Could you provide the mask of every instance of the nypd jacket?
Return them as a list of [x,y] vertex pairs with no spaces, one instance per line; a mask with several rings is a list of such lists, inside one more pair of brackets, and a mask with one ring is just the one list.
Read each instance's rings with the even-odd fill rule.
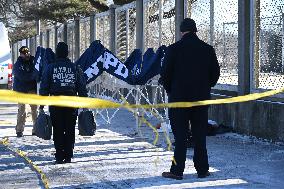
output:
[[70,61],[70,60],[66,58],[61,58],[63,59],[58,59],[54,62],[56,63],[49,64],[43,73],[39,93],[46,96],[48,95],[52,95],[77,96],[87,97],[86,83],[82,74],[83,73],[79,71],[80,68],[75,66],[75,64]]
[[173,102],[194,101],[210,99],[210,92],[211,88],[216,84],[220,75],[220,69],[216,55],[213,47],[200,40],[196,35],[192,33],[188,33],[183,36],[181,40],[169,46],[165,56],[161,72],[161,76],[160,80],[169,95],[169,102]]
[[29,60],[25,60],[21,57],[18,58],[16,62],[13,66],[13,78],[14,76],[13,85],[13,90],[20,92],[24,92],[25,93],[31,91],[35,91],[36,93],[37,85],[36,80],[37,76],[37,72],[35,68],[34,61],[34,57],[32,56],[31,55]]

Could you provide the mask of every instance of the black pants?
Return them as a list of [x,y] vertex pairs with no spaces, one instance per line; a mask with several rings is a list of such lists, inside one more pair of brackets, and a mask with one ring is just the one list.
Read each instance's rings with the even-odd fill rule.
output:
[[53,127],[53,138],[56,151],[55,157],[57,161],[58,160],[71,159],[73,156],[73,152],[75,140],[75,131],[76,119],[77,117],[75,109],[73,108],[60,107],[50,106],[50,108],[49,109]]
[[195,107],[187,109],[183,108],[175,108],[169,110],[169,116],[171,125],[175,140],[175,146],[174,155],[175,163],[173,160],[170,172],[171,171],[174,174],[182,176],[184,171],[185,166],[187,146],[186,147],[188,136],[188,132],[189,122],[190,120],[193,140],[195,144],[194,149],[194,154],[193,159],[195,168],[198,174],[202,174],[207,172],[209,168],[208,161],[207,151],[206,146],[207,122],[208,122],[208,107]]

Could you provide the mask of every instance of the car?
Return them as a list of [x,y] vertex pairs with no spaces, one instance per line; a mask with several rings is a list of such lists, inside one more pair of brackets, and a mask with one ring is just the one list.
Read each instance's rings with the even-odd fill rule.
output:
[[12,65],[13,67],[11,56],[11,50],[8,37],[8,32],[6,28],[2,22],[0,22],[0,64],[0,88],[9,89],[12,87]]

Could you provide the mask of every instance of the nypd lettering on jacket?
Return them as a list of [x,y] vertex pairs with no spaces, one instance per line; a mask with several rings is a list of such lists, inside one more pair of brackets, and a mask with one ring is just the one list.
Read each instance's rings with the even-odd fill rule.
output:
[[86,76],[87,74],[88,80],[87,78],[88,81],[94,77],[99,75],[101,70],[99,69],[103,69],[103,71],[107,71],[108,73],[112,73],[112,75],[116,75],[121,77],[125,79],[128,77],[129,72],[127,68],[124,64],[119,61],[119,59],[114,56],[111,52],[105,51],[104,52],[104,53],[100,55],[98,59],[85,71]]
[[61,86],[71,86],[75,84],[76,80],[75,74],[72,70],[72,68],[63,66],[58,66],[60,67],[54,67],[53,69],[52,78],[54,83],[60,83]]

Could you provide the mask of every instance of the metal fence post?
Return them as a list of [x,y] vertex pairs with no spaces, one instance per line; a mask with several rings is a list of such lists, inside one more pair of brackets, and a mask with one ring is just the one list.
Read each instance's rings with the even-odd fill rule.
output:
[[130,53],[129,50],[129,9],[126,9],[126,59],[128,57]]
[[213,45],[214,41],[214,0],[210,0],[210,33],[209,37],[210,37],[209,41],[210,45],[214,46]]
[[163,11],[163,0],[159,0],[159,17],[158,24],[159,36],[158,40],[159,48],[162,44],[162,27]]
[[36,37],[32,36],[30,38],[30,52],[33,53],[33,51],[35,44],[35,38]]
[[36,39],[36,35],[32,37],[31,36],[32,42],[30,45],[31,47],[30,46],[30,51],[32,55],[35,55],[35,53],[37,45]]
[[43,46],[43,32],[40,32],[39,38],[40,38],[39,44],[40,42],[40,44],[38,45]]
[[67,23],[64,23],[63,28],[63,43],[64,41],[67,45],[68,43],[68,38],[67,34],[68,36],[67,29]]
[[[28,38],[29,42],[28,47],[30,50],[31,52],[32,44],[32,37],[30,37]],[[18,48],[18,43],[17,46]]]
[[30,45],[29,44],[28,45],[29,41],[27,37],[25,40],[26,42],[26,46]]
[[184,0],[176,0],[175,3],[175,41],[176,41],[180,40],[181,36],[180,29],[180,25],[184,18],[185,12],[184,3],[185,5]]
[[46,47],[49,48],[51,47],[49,47],[50,41],[50,30],[48,30],[50,29],[46,30]]
[[74,55],[75,61],[79,58],[80,54],[80,19],[78,18],[75,19],[74,32],[74,36],[75,40],[73,41],[75,41],[74,48],[75,50]]
[[37,39],[38,35],[35,35],[34,38],[34,50],[33,54],[35,55],[37,48],[40,44],[38,43]]
[[253,87],[258,88],[259,86],[259,80],[260,62],[260,41],[260,29],[261,31],[260,24],[260,0],[254,0],[253,12],[254,16],[254,53],[254,71],[253,69],[254,76],[254,80],[255,86]]
[[250,26],[251,18],[251,6],[250,1],[248,1],[238,0],[238,91],[239,95],[243,95],[248,94],[250,93],[251,75],[250,54],[250,42],[251,24]]
[[282,73],[284,73],[284,11],[282,14]]
[[110,51],[115,54],[116,54],[116,17],[115,10],[117,6],[113,5],[111,5],[110,8]]
[[54,27],[54,46],[55,50],[54,48],[55,51],[58,41],[58,29],[56,25]]
[[96,23],[95,14],[91,14],[90,17],[90,44],[96,39],[95,35],[95,31]]
[[144,52],[144,25],[145,27],[144,18],[144,5],[143,0],[136,0],[136,48],[142,50],[140,51]]
[[[144,17],[144,0],[136,0],[136,48],[141,50],[143,53],[145,48],[144,43],[144,30],[145,26]],[[139,119],[140,118],[136,117],[136,130],[140,137],[142,137],[142,134],[139,129]],[[135,103],[138,104],[140,103],[140,100],[138,92],[140,90],[138,85],[137,87],[136,85],[137,91],[135,97]],[[134,110],[137,112],[138,116],[139,114],[139,110],[138,108]]]
[[184,18],[191,18],[192,4],[191,0],[190,2],[186,0],[184,2]]
[[35,54],[38,44],[39,46],[37,39],[37,35],[38,37],[37,33],[34,37],[34,44],[33,49],[34,47],[34,53],[32,54]]

